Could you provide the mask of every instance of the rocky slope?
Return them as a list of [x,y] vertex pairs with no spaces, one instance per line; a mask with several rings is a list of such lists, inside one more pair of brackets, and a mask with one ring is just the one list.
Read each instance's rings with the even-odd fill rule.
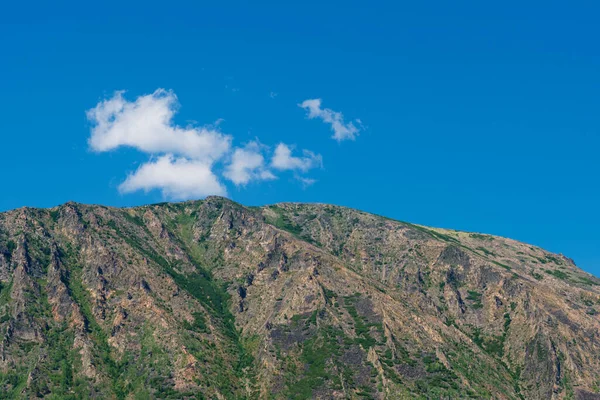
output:
[[120,209],[71,203],[48,210],[24,208],[0,214],[0,398],[104,398],[127,399],[170,398],[296,398],[456,399],[461,398],[526,399],[600,399],[600,280],[578,269],[570,259],[512,240],[493,236],[422,227],[340,207],[289,203],[251,209],[219,197],[200,201]]

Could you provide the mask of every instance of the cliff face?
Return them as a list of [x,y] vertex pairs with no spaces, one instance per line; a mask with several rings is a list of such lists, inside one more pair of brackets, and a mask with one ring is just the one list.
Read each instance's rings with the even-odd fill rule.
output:
[[50,210],[20,209],[0,214],[0,398],[361,398],[391,398],[600,399],[600,280],[578,269],[570,259],[515,241],[493,236],[422,227],[340,207],[326,205],[286,204],[251,209],[219,197],[200,201],[120,209],[69,203]]

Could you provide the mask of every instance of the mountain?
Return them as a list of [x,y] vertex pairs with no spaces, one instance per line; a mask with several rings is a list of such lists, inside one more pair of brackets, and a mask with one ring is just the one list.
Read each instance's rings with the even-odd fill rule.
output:
[[246,207],[223,198],[210,197],[203,201],[158,204],[124,209],[70,203],[51,209],[22,208],[0,214],[0,398],[101,399],[373,398],[378,399],[600,399],[600,280],[578,269],[570,259],[527,244],[495,236],[423,227],[337,206],[287,203],[261,207]]

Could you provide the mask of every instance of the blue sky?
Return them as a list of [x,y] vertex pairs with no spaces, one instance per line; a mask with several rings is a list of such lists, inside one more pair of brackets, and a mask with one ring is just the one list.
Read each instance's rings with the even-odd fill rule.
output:
[[[296,4],[215,2],[141,2],[86,4],[79,2],[7,4],[0,5],[0,121],[2,185],[0,211],[25,206],[48,207],[68,201],[126,206],[221,192],[248,206],[285,201],[324,202],[349,206],[420,224],[496,234],[528,242],[571,257],[585,270],[600,275],[600,190],[598,186],[600,133],[600,25],[596,24],[600,6],[592,3],[524,2],[441,2],[402,5],[397,2],[301,2]],[[338,140],[333,137],[332,122],[337,124]]]

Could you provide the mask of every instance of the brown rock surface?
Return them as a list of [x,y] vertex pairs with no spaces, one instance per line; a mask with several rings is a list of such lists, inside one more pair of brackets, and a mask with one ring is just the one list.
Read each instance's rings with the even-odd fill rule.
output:
[[205,200],[121,209],[70,203],[48,210],[26,208],[0,213],[0,398],[391,398],[455,399],[460,398],[527,399],[600,399],[600,280],[580,270],[569,259],[520,242],[494,236],[423,227],[336,206],[313,204],[281,204],[251,209],[222,198],[212,197]]

